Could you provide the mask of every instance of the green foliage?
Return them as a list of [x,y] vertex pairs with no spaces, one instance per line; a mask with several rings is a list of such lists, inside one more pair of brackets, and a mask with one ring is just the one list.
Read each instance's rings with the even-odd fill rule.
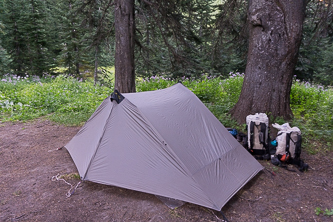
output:
[[[154,0],[149,3],[145,1],[135,1],[136,44],[135,51],[135,71],[137,76],[146,78],[157,75],[169,78],[193,77],[198,78],[203,74],[211,76],[226,77],[229,72],[233,70],[244,71],[246,62],[248,31],[245,25],[247,13],[247,1],[239,1],[229,0],[221,1],[211,0],[183,1],[179,2],[163,0],[159,1]],[[25,74],[41,76],[45,73],[51,73],[54,67],[58,66],[64,69],[62,73],[71,74],[78,78],[83,72],[89,72],[92,76],[95,64],[100,68],[114,65],[115,40],[114,33],[114,1],[104,0],[87,1],[69,0],[0,0],[0,76],[8,72],[24,76]],[[333,56],[332,19],[331,6],[323,1],[309,1],[306,10],[306,16],[303,27],[303,38],[296,70],[297,78],[327,85],[333,85],[332,75],[333,71],[332,60]],[[110,82],[102,82],[104,73],[99,72],[99,83],[111,86]]]
[[[0,121],[28,120],[44,116],[56,122],[68,125],[78,125],[86,121],[91,115],[102,101],[112,92],[113,79],[106,76],[104,81],[109,81],[110,88],[103,86],[94,86],[93,82],[88,80],[84,81],[61,75],[55,77],[49,76],[45,76],[41,78],[35,76],[22,78],[18,76],[10,75],[5,75],[0,81]],[[290,124],[301,129],[303,137],[304,145],[310,153],[315,153],[324,149],[332,149],[333,115],[333,90],[330,88],[294,81],[291,92],[291,107],[294,114],[294,118]],[[243,74],[237,73],[230,73],[228,79],[216,78],[204,75],[199,79],[190,79],[185,77],[174,80],[158,76],[153,76],[149,78],[138,78],[136,83],[138,92],[155,90],[166,88],[175,84],[179,81],[191,90],[225,126],[235,128],[239,131],[244,131],[244,126],[239,124],[230,116],[228,112],[236,103],[240,94],[243,82]],[[285,122],[282,118],[274,120],[281,124]],[[112,73],[112,69],[108,68],[109,72]]]
[[298,79],[305,81],[309,81],[324,85],[333,85],[333,69],[332,60],[333,56],[332,49],[333,35],[331,27],[332,27],[332,13],[331,4],[328,4],[324,1],[309,1],[306,8],[306,16],[303,25],[303,37],[299,52],[299,56],[296,68],[296,74]]
[[228,73],[236,70],[240,72],[246,71],[245,70],[248,38],[246,25],[248,5],[248,1],[240,1],[227,0],[223,1],[215,1],[214,7],[215,9],[215,21],[216,29],[214,33],[213,42],[214,46],[212,55],[214,67],[222,73]]
[[[3,49],[1,38],[0,39],[0,64],[3,64],[1,65],[0,66],[0,73],[6,73],[4,72],[8,71],[8,66],[11,61],[6,49],[4,47]],[[5,27],[2,23],[0,18],[0,37],[1,37],[6,33],[3,30]],[[1,10],[0,12],[1,14]]]
[[244,74],[230,72],[229,74],[229,78],[222,81],[221,86],[223,90],[224,94],[219,103],[220,104],[225,106],[225,112],[228,112],[237,102],[240,95],[243,83],[243,80]]
[[136,86],[137,92],[150,91],[154,90],[163,89],[173,85],[177,83],[177,81],[173,80],[169,79],[171,78],[166,78],[158,76],[153,76],[149,78],[139,78],[138,77]]
[[[137,39],[140,43],[140,47],[136,49],[136,72],[138,76],[143,77],[154,76],[158,74],[168,78],[181,78],[184,76],[188,78],[199,78],[203,74],[211,76],[222,76],[226,77],[225,74],[233,70],[244,70],[246,50],[243,43],[239,45],[237,39],[239,39],[241,29],[245,20],[246,10],[246,6],[245,2],[230,5],[230,1],[218,2],[214,0],[183,1],[179,3],[162,0],[149,5],[142,1],[137,1],[136,27],[138,31]],[[229,5],[236,6],[231,9]]]
[[7,52],[7,50],[2,47],[1,44],[1,39],[0,41],[0,64],[3,64],[1,65],[0,66],[0,73],[5,73],[9,71],[8,67],[11,61],[10,57]]
[[95,86],[90,81],[82,82],[78,81],[70,77],[59,76],[54,79],[50,77],[44,78],[32,77],[23,80],[16,76],[9,76],[0,82],[0,121],[27,120],[53,113],[50,117],[53,120],[65,124],[72,125],[76,125],[86,121],[88,118],[95,110],[102,100],[106,98],[110,93],[110,88]]
[[244,127],[239,125],[231,116],[229,113],[229,111],[237,102],[240,95],[243,82],[243,75],[245,74],[235,73],[231,72],[228,79],[220,79],[218,83],[218,87],[214,88],[215,94],[215,100],[210,103],[206,105],[215,116],[219,119],[221,123],[227,127],[235,128],[239,130],[239,131],[243,131]]
[[330,145],[333,141],[332,135],[333,131],[333,91],[330,87],[325,89],[323,86],[312,85],[308,82],[304,83],[298,82],[300,81],[295,81],[292,87],[290,98],[291,98],[291,107],[294,114],[294,118],[293,125],[297,126],[301,129],[305,144],[308,148],[313,140],[319,140],[324,147],[330,148],[329,144]]
[[59,176],[59,178],[67,180],[74,179],[80,179],[80,175],[77,173],[68,173],[70,174],[66,174]]
[[27,74],[41,76],[45,73],[51,73],[55,66],[59,66],[64,69],[62,73],[71,74],[77,77],[86,70],[93,71],[96,59],[98,66],[109,66],[113,64],[114,59],[112,54],[114,42],[112,35],[115,34],[109,30],[113,28],[113,22],[110,4],[106,4],[104,0],[92,1],[88,3],[75,0],[31,0],[27,1],[21,0],[0,0],[0,76],[7,72],[23,76]]
[[333,45],[331,40],[329,40],[324,43],[325,47],[324,49],[320,51],[320,58],[322,58],[320,65],[314,73],[313,80],[314,78],[314,82],[323,84],[324,85],[333,85],[333,62],[332,64],[333,58]]
[[326,208],[325,211],[323,210],[319,207],[318,206],[315,210],[315,213],[318,217],[321,213],[322,214],[325,216],[332,216],[333,214],[333,209],[330,209],[330,210]]
[[82,27],[80,24],[83,18],[81,17],[82,15],[76,13],[80,6],[80,2],[76,0],[71,1],[69,0],[58,1],[56,9],[58,13],[54,16],[61,25],[57,27],[58,31],[57,35],[61,40],[59,51],[56,58],[58,62],[59,66],[65,67],[65,74],[71,74],[77,77],[80,73],[80,66],[87,66],[87,53],[84,53],[83,50],[86,45],[84,45],[81,39],[87,31],[86,27]]
[[109,88],[113,88],[114,82],[115,68],[114,66],[112,67],[101,67],[101,73],[99,75],[99,81],[97,81],[101,84],[99,85],[103,85]]
[[16,0],[11,1],[5,0],[0,0],[0,6],[1,10],[0,15],[0,20],[2,20],[4,25],[3,34],[0,39],[0,50],[4,52],[0,53],[1,54],[6,53],[1,60],[6,59],[4,63],[0,64],[0,70],[12,70],[11,72],[22,76],[26,74],[42,75],[45,72],[49,72],[50,69],[55,66],[53,50],[55,45],[51,36],[50,35],[50,29],[53,27],[49,24],[49,20],[51,17],[48,8],[45,3],[45,1],[37,0],[28,0],[30,1]]

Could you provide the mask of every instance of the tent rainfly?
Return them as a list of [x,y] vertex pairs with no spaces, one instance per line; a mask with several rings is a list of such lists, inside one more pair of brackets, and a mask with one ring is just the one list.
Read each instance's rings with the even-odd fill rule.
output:
[[219,211],[236,192],[240,189],[263,168],[233,137],[219,121],[193,93],[180,83],[179,83],[166,89],[145,92],[120,94],[116,92],[104,100],[86,123],[65,147],[69,152],[76,166],[82,180],[120,187],[148,193],[192,203]]

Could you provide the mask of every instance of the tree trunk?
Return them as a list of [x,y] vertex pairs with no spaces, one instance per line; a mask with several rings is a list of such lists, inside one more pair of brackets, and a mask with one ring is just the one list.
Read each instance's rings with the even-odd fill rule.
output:
[[115,64],[115,89],[122,93],[135,92],[135,80],[134,57],[134,34],[135,30],[134,9],[134,0],[125,0],[127,1],[120,0],[116,0],[115,11],[115,31],[116,41]]
[[99,47],[97,44],[95,47],[95,56],[94,71],[94,86],[96,86],[98,79],[98,61],[99,51]]
[[[75,64],[75,68],[76,76],[79,76],[80,74],[80,70],[79,55],[79,48],[77,44],[75,44],[75,52],[76,56],[75,60],[76,60]],[[76,37],[75,38],[76,40]]]
[[302,27],[305,14],[305,0],[250,0],[248,10],[249,44],[246,70],[242,89],[240,97],[237,103],[230,112],[235,119],[240,123],[244,123],[247,115],[261,112],[267,114],[271,117],[282,117],[286,120],[292,118],[292,112],[290,106],[290,94],[292,83],[293,73],[297,60],[299,48],[302,37]]

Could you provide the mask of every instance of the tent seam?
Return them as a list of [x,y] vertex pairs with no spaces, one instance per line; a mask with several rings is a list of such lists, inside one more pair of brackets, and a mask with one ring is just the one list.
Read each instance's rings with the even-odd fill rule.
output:
[[115,104],[113,102],[110,103],[113,103],[113,104],[108,117],[106,122],[103,128],[103,133],[101,135],[97,145],[95,149],[95,151],[91,158],[86,171],[83,178],[81,179],[84,180],[85,180],[86,177],[90,167],[95,157],[101,142],[106,130],[106,126],[107,126],[111,115],[113,110],[113,108]]
[[137,110],[144,119],[149,125],[153,131],[154,132],[156,133],[158,137],[162,139],[161,142],[165,144],[164,145],[168,147],[168,152],[172,153],[172,159],[174,159],[177,164],[178,162],[179,167],[181,167],[183,172],[187,174],[185,175],[191,176],[191,174],[188,168],[183,164],[181,164],[182,162],[178,159],[176,154],[174,152],[169,145],[169,144],[158,131],[151,123],[136,105],[134,104],[128,99],[127,101],[132,105],[137,108]]

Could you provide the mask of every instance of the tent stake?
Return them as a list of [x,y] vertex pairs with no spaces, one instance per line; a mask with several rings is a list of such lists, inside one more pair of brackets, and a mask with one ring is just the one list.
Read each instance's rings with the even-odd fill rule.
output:
[[227,222],[229,222],[226,217],[222,211],[222,209],[220,212],[222,216],[224,221]]

